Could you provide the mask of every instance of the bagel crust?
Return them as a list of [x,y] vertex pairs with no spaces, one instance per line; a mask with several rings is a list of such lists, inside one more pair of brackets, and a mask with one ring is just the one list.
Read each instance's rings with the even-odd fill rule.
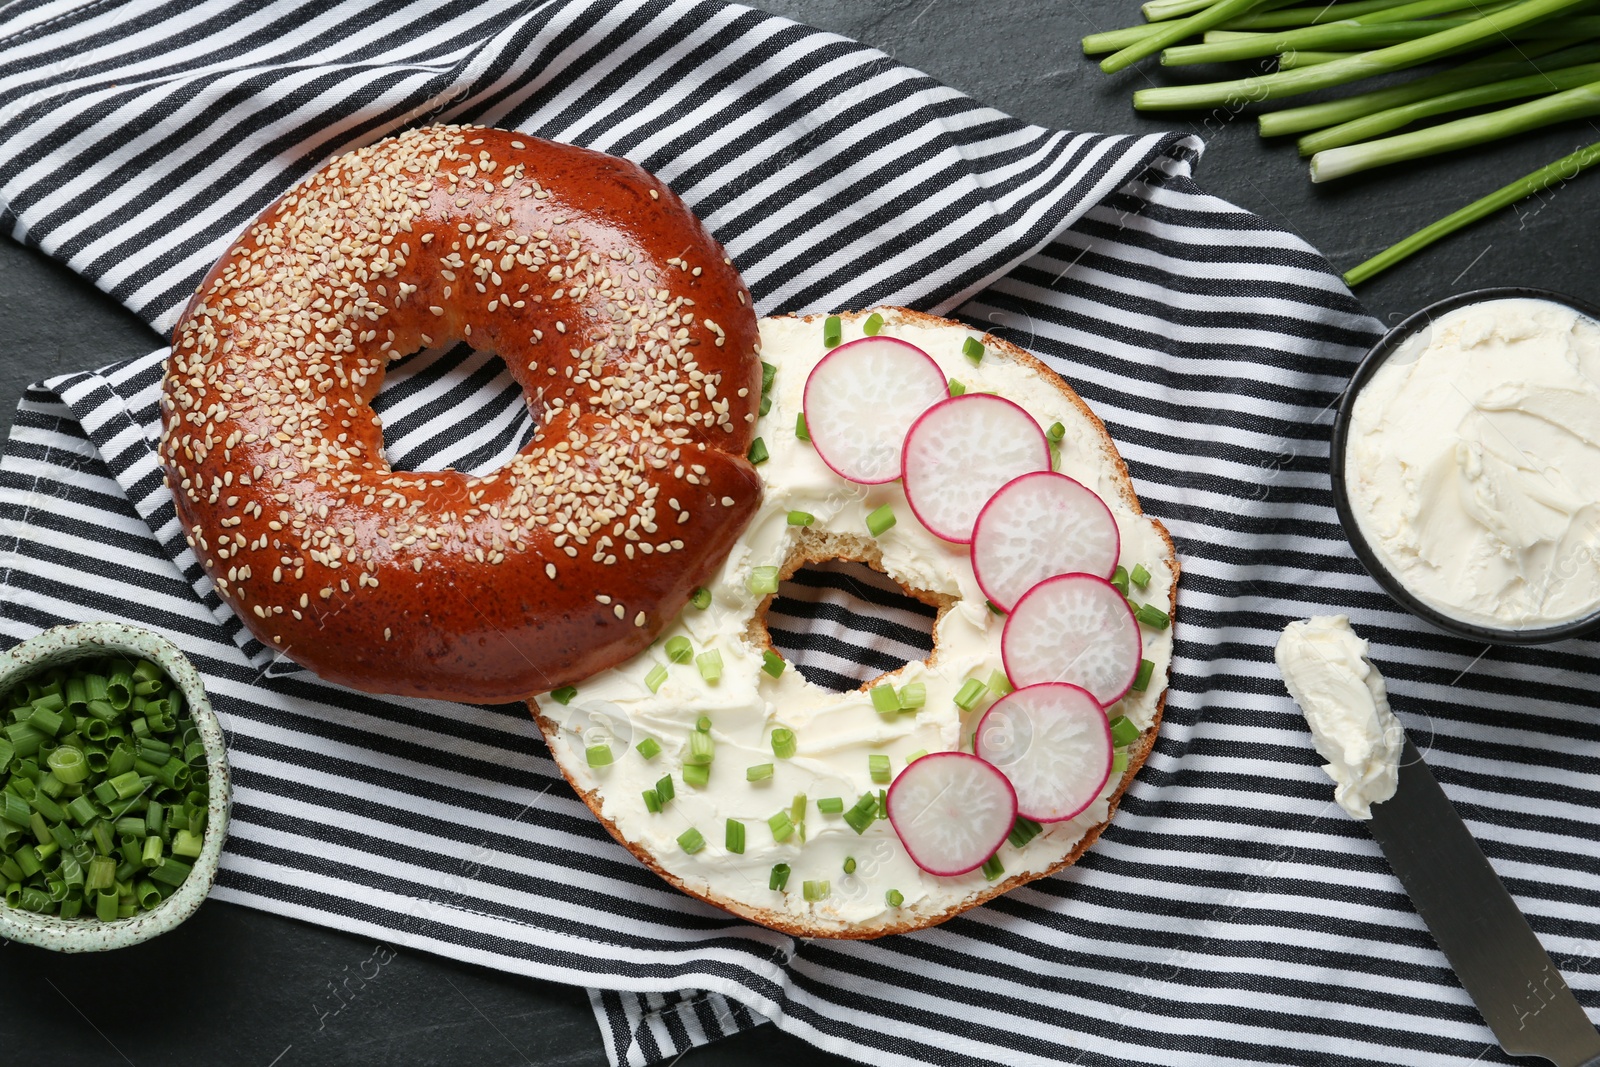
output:
[[[336,159],[294,188],[256,220],[206,277],[175,329],[163,385],[160,454],[186,538],[224,599],[261,642],[329,680],[358,690],[453,700],[508,701],[562,686],[627,660],[650,644],[719,565],[758,506],[762,487],[748,460],[761,390],[758,329],[748,292],[721,248],[666,185],[625,160],[502,130],[438,126],[410,131]],[[509,464],[487,475],[391,471],[373,400],[389,361],[424,347],[460,341],[500,354],[525,395],[538,429]]]

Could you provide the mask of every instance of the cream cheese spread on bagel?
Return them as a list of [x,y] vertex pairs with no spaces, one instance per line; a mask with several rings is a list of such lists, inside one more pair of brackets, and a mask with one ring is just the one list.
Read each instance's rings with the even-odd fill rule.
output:
[[[667,879],[693,895],[765,925],[806,936],[869,937],[926,926],[1072,861],[1097,835],[1152,744],[1164,701],[1172,647],[1171,628],[1139,625],[1146,681],[1106,709],[1109,718],[1126,718],[1112,773],[1092,803],[1077,816],[1010,837],[985,869],[947,877],[920,868],[880,810],[852,819],[920,754],[972,750],[972,734],[1003,677],[1001,635],[1006,619],[991,608],[973,573],[970,545],[943,540],[919,524],[899,481],[858,485],[833,472],[796,430],[809,374],[826,353],[823,316],[766,318],[760,322],[762,359],[777,367],[758,433],[769,457],[757,466],[763,482],[763,502],[710,585],[707,607],[688,606],[652,647],[624,664],[531,703],[561,769],[616,837]],[[1141,513],[1125,468],[1100,422],[1055,373],[1021,350],[955,322],[883,307],[881,334],[917,345],[970,392],[992,392],[1021,406],[1043,428],[1060,424],[1058,470],[1100,495],[1116,521],[1122,566],[1149,576],[1132,597],[1162,613],[1173,610],[1178,569],[1171,541],[1160,524]],[[765,630],[766,586],[753,580],[759,568],[778,568],[784,578],[807,562],[844,557],[867,561],[940,610],[934,628],[935,652],[855,692],[834,692],[809,682],[774,656]],[[925,699],[916,710],[885,714],[872,703],[872,687],[922,685]],[[842,341],[862,337],[866,312],[840,316]],[[710,750],[711,756],[703,786],[685,782],[684,768]],[[887,504],[896,521],[874,537],[867,519]],[[793,733],[793,755],[775,752],[774,731]],[[963,350],[971,338],[983,341],[984,354],[976,366]],[[970,697],[973,679],[987,686],[975,704]],[[809,526],[791,524],[793,511],[812,517]],[[670,777],[669,799],[656,787]],[[957,706],[965,685],[970,709]]]

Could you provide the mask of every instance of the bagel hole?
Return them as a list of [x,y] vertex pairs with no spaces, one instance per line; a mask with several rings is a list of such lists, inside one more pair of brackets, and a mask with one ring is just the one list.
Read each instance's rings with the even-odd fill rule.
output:
[[389,363],[372,407],[381,419],[386,454],[391,468],[400,471],[437,471],[451,469],[472,475],[486,475],[507,464],[533,437],[538,427],[522,392],[499,355],[463,344],[419,350]]
[[912,596],[900,583],[865,563],[856,560],[834,559],[806,564],[782,582],[766,613],[766,628],[773,647],[810,682],[836,692],[850,691],[909,662],[928,660],[934,650],[933,632],[939,609]]

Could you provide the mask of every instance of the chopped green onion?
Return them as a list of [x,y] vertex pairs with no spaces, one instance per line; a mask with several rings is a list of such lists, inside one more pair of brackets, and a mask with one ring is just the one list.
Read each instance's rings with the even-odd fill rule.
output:
[[1130,761],[1129,754],[1126,749],[1115,751],[1112,763],[1112,773],[1119,775],[1126,771]]
[[804,822],[807,809],[807,798],[805,794],[796,794],[793,798],[790,810],[791,821],[798,825]]
[[1129,574],[1123,566],[1118,565],[1115,570],[1109,582],[1126,598],[1129,594]]
[[1126,716],[1119,715],[1110,721],[1110,726],[1113,743],[1116,747],[1124,747],[1139,739],[1140,731]]
[[752,465],[759,465],[770,458],[768,450],[762,437],[756,437],[752,443],[747,454],[747,458]]
[[610,765],[613,761],[613,754],[609,745],[599,744],[586,747],[586,759],[589,766],[598,767]]
[[843,817],[847,824],[859,835],[865,832],[877,818],[877,798],[871,793],[866,793],[861,796],[852,808],[845,811]]
[[775,765],[770,763],[747,766],[746,773],[747,781],[753,782],[767,780],[772,778],[775,770]]
[[1022,849],[1041,832],[1043,828],[1038,822],[1019,816],[1015,820],[1012,828],[1008,835],[1008,841],[1015,849]]
[[711,766],[708,762],[704,764],[686,764],[682,769],[682,776],[686,785],[702,788],[708,785]]
[[869,336],[876,336],[880,331],[884,322],[883,316],[876,312],[872,312],[866,320],[863,326],[863,332]]
[[869,692],[870,700],[875,710],[881,714],[898,713],[901,709],[900,701],[895,692],[893,685],[889,684],[874,686]]
[[550,692],[550,698],[557,703],[563,705],[568,705],[575,695],[576,697],[577,691],[574,686],[565,686]]
[[969,678],[961,686],[954,698],[956,705],[966,711],[972,710],[987,691],[987,686],[979,680]]
[[1059,445],[1064,438],[1065,432],[1065,426],[1059,421],[1054,423],[1048,428],[1047,433],[1048,440],[1052,443]]
[[1153,662],[1146,659],[1141,659],[1136,677],[1131,686],[1132,690],[1142,692],[1147,690],[1154,668]]
[[657,791],[653,789],[647,789],[642,792],[642,797],[648,812],[653,814],[657,814],[661,812],[663,808],[663,803]]
[[713,649],[696,656],[696,666],[701,676],[707,683],[715,683],[719,681],[722,675],[723,663],[720,651]]
[[904,902],[904,898],[902,893],[896,889],[891,889],[886,892],[885,897],[886,904],[892,908],[898,908],[902,906]]
[[959,380],[951,378],[948,384],[948,396],[955,397],[963,395],[967,392],[966,386]]
[[778,758],[787,759],[791,758],[795,755],[797,748],[796,738],[792,730],[780,727],[773,730],[771,736],[771,743],[774,753]]
[[905,758],[905,762],[908,766],[924,756],[928,755],[927,749],[920,749],[908,754]]
[[830,893],[830,883],[826,880],[806,880],[803,884],[803,897],[808,902],[819,902],[827,898]]
[[985,880],[994,881],[1005,873],[1005,869],[997,853],[984,863],[981,870]]
[[839,814],[844,810],[842,797],[830,797],[828,798],[819,798],[817,802],[818,811],[824,814]]
[[709,732],[712,728],[713,724],[709,716],[701,715],[697,720],[695,726],[697,731],[704,732]]
[[752,594],[759,595],[775,594],[778,590],[779,578],[779,568],[772,566],[754,567],[747,581],[747,588]]
[[784,863],[780,863],[773,866],[769,878],[769,889],[775,891],[785,891],[788,878],[791,872],[790,866]]
[[768,818],[767,822],[775,840],[779,842],[787,841],[794,834],[794,825],[787,810],[783,810]]
[[663,804],[669,802],[675,798],[675,786],[672,778],[670,774],[659,779],[654,788]]
[[704,587],[697,587],[691,595],[690,602],[696,609],[703,610],[708,609],[712,602],[712,596],[710,590]]
[[1004,696],[1014,691],[1014,687],[1005,673],[999,669],[994,669],[987,682],[987,688],[997,696]]
[[921,682],[913,682],[901,687],[897,694],[899,706],[902,710],[915,710],[924,706],[926,702],[926,685]]
[[857,864],[853,856],[846,856],[843,862],[842,867],[845,874],[853,874],[857,868]]
[[876,799],[876,819],[888,819],[886,794],[888,790],[880,789],[877,794]]
[[769,414],[772,406],[772,400],[770,395],[765,393],[761,396],[758,408],[758,416],[763,417]]
[[896,518],[891,505],[885,504],[876,509],[867,516],[866,524],[869,532],[873,537],[879,537],[896,524]]
[[1139,607],[1136,612],[1139,622],[1158,630],[1165,630],[1170,624],[1170,618],[1168,613],[1151,605],[1147,604]]
[[761,390],[763,394],[770,392],[778,369],[775,365],[761,360],[762,374],[762,379]]
[[60,732],[64,719],[58,712],[47,707],[36,705],[27,721],[34,728],[49,737],[54,737]]
[[73,799],[67,806],[68,814],[81,826],[87,826],[100,816],[89,795],[85,794]]
[[986,606],[991,613],[997,616],[1004,616],[1006,612],[989,600],[986,600]]
[[795,431],[796,438],[802,441],[810,441],[808,429],[806,421],[806,417],[803,412],[797,415]]
[[979,365],[984,357],[985,351],[984,345],[977,338],[969,337],[964,340],[962,351],[965,358],[975,366]]
[[131,770],[110,779],[109,784],[119,799],[126,800],[137,795],[143,791],[146,784],[136,770]]
[[811,525],[815,522],[815,517],[812,513],[795,510],[790,510],[787,514],[787,525],[792,526],[807,527]]
[[725,846],[728,852],[736,854],[743,854],[745,850],[745,828],[743,823],[730,817],[726,822],[725,841]]
[[1129,577],[1133,584],[1142,590],[1146,588],[1150,580],[1151,576],[1150,572],[1145,568],[1143,564],[1137,564],[1134,569],[1130,572]]
[[692,854],[697,853],[705,847],[705,839],[698,829],[692,827],[678,836],[677,841],[685,853]]
[[647,761],[653,760],[661,751],[661,747],[658,741],[653,738],[647,737],[635,746],[638,753]]
[[705,765],[711,763],[714,758],[714,742],[709,733],[695,729],[689,735],[688,753],[684,760],[687,765]]
[[870,754],[869,759],[869,773],[872,781],[879,784],[887,784],[891,779],[891,770],[889,756],[882,754]]
[[149,876],[153,881],[170,885],[175,887],[181,885],[191,871],[190,865],[169,857],[161,866],[151,870]]
[[679,635],[668,639],[665,644],[664,649],[670,662],[681,664],[688,663],[693,657],[692,644],[687,637]]
[[776,678],[782,675],[786,665],[786,661],[770,649],[763,651],[762,671],[772,677]]
[[832,348],[840,344],[842,337],[842,325],[840,315],[830,315],[825,318],[823,330],[823,339],[825,347]]
[[668,678],[668,672],[665,666],[655,663],[644,679],[644,684],[653,693],[658,693],[661,687]]

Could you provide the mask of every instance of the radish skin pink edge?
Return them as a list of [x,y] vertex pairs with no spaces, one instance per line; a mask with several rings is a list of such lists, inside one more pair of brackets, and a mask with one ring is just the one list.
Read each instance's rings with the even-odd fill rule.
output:
[[1001,639],[1001,655],[1007,676],[1017,689],[1044,682],[1068,682],[1084,687],[1102,706],[1109,706],[1126,695],[1135,680],[1142,654],[1142,639],[1133,609],[1114,585],[1099,576],[1081,573],[1056,576],[1038,583],[1021,598],[1006,620]]
[[887,336],[868,336],[838,346],[820,360],[807,377],[802,404],[811,443],[824,463],[841,477],[859,484],[882,484],[900,478],[902,445],[913,424],[928,408],[947,396],[948,382],[936,361],[918,346]]
[[918,867],[937,876],[958,876],[981,867],[1003,845],[1017,816],[1017,792],[1003,773],[987,762],[971,754],[947,751],[922,756],[898,775],[888,791],[886,802],[889,818],[909,856]]
[[905,438],[902,461],[903,485],[909,506],[924,527],[942,539],[960,544],[970,544],[979,513],[1000,488],[1021,475],[1051,470],[1049,439],[1030,414],[1013,401],[991,394],[967,393],[938,402],[918,416]]
[[1105,709],[1084,688],[1066,683],[1042,683],[1017,690],[1001,698],[984,715],[973,737],[977,754],[1005,774],[1016,792],[1019,815],[1044,824],[1075,818],[1099,797],[1111,773],[1115,747]]
[[1087,573],[1110,579],[1121,553],[1121,535],[1111,509],[1099,495],[1071,477],[1050,471],[1027,473],[1007,483],[985,504],[976,522],[972,543],[972,562],[976,580],[987,598],[1008,613],[1023,594],[1043,579],[1067,573]]

